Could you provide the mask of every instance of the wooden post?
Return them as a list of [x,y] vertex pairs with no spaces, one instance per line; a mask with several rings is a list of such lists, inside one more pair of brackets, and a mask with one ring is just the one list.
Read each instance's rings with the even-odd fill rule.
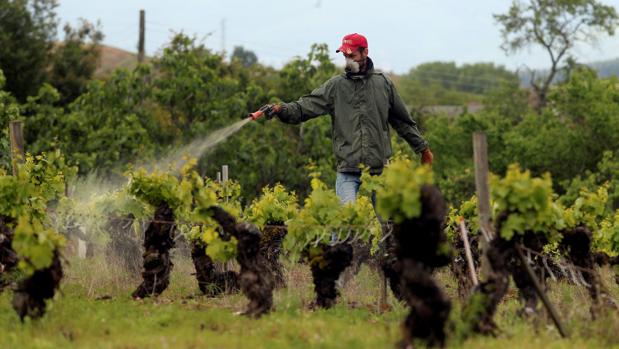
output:
[[13,175],[17,175],[18,171],[18,164],[24,162],[25,158],[24,146],[23,131],[23,122],[21,121],[14,120],[9,122],[10,143]]
[[481,232],[488,242],[493,236],[491,224],[490,193],[489,195],[488,176],[489,169],[488,160],[488,153],[486,136],[484,132],[475,132],[473,135],[473,142],[475,169],[475,173],[476,189],[478,204]]
[[378,312],[381,313],[388,310],[389,306],[387,300],[387,279],[384,273],[385,272],[380,271],[379,273],[380,285],[380,291],[378,308]]
[[491,267],[487,255],[488,245],[493,236],[491,224],[490,196],[489,192],[488,179],[489,166],[488,165],[488,153],[486,136],[484,132],[475,132],[473,135],[473,143],[475,170],[476,194],[477,194],[479,217],[480,220],[479,224],[483,239],[479,239],[479,246],[481,251],[480,266],[480,276],[482,280],[487,280],[491,271]]
[[222,182],[222,179],[221,172],[217,172],[217,182],[220,183]]
[[228,174],[228,165],[223,165],[222,168],[222,181],[224,182],[228,181],[229,177],[228,179],[229,172]]
[[[228,177],[229,173],[228,172],[228,165],[223,165],[222,168],[222,182],[224,187],[224,191],[226,191],[227,182],[229,178]],[[230,201],[229,200],[229,198],[227,194],[226,196],[226,202]]]
[[139,31],[138,52],[138,56],[137,58],[139,63],[143,63],[145,55],[145,12],[142,8],[142,10],[140,10],[139,27]]
[[567,338],[568,336],[560,320],[559,316],[542,287],[528,262],[527,261],[522,251],[520,244],[516,244],[515,246],[518,256],[534,286],[539,297],[541,298],[544,305],[550,314],[552,319],[560,334],[563,338]]
[[477,275],[474,264],[468,237],[468,234],[464,219],[461,216],[459,223],[460,230],[461,234],[461,237],[463,241],[465,252],[466,257],[472,282],[474,286],[477,286],[479,282],[478,283]]

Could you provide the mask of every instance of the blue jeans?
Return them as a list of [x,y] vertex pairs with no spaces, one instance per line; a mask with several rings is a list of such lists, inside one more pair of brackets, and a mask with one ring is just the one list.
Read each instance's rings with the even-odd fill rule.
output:
[[345,173],[337,172],[336,177],[336,181],[335,188],[337,196],[339,197],[342,204],[355,201],[361,184],[361,173]]
[[[361,173],[345,173],[337,172],[336,177],[336,184],[335,186],[336,194],[340,199],[342,205],[352,201],[353,202],[355,201],[361,184]],[[382,217],[378,213],[376,210],[376,193],[373,191],[371,194],[371,201],[376,215],[378,220],[383,223]]]

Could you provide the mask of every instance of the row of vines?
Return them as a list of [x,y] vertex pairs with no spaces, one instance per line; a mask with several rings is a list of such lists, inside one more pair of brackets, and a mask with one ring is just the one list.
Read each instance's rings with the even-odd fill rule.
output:
[[[575,279],[569,273],[576,270],[592,299],[592,316],[616,306],[599,275],[599,266],[612,265],[619,276],[619,213],[609,210],[607,186],[602,186],[596,191],[582,190],[578,198],[571,202],[553,193],[551,176],[537,178],[515,165],[511,166],[504,177],[493,176],[491,182],[494,235],[483,252],[479,247],[484,235],[480,227],[475,196],[458,207],[448,208],[429,167],[416,165],[403,156],[391,162],[380,176],[362,175],[364,192],[353,202],[343,205],[333,190],[320,180],[320,173],[311,174],[311,192],[301,206],[295,193],[278,184],[263,188],[260,196],[244,208],[241,204],[241,186],[234,181],[219,182],[202,176],[195,170],[196,161],[190,161],[177,173],[137,169],[126,172],[127,182],[113,191],[94,195],[84,202],[66,194],[67,183],[75,174],[58,152],[27,157],[16,175],[0,174],[0,287],[13,289],[13,306],[21,318],[43,316],[47,300],[53,297],[63,276],[61,254],[66,238],[78,237],[89,242],[102,237],[107,243],[106,256],[120,261],[129,272],[141,274],[142,280],[131,295],[136,299],[160,295],[169,285],[173,263],[171,251],[180,240],[188,243],[199,289],[204,295],[213,296],[240,291],[249,299],[243,314],[257,318],[273,310],[273,289],[287,286],[282,259],[307,264],[311,270],[316,298],[313,306],[328,308],[336,303],[339,293],[337,281],[353,262],[356,246],[365,246],[378,262],[396,298],[410,306],[410,311],[403,324],[405,346],[418,340],[433,346],[443,346],[452,327],[455,336],[463,338],[473,333],[492,334],[498,329],[492,318],[506,292],[512,276],[523,303],[522,316],[534,316],[538,309],[538,297],[517,254],[527,250],[527,261],[547,288],[549,278]],[[452,304],[432,272],[447,265],[458,281],[458,295],[465,304],[460,319],[450,319]],[[469,231],[474,266],[478,271],[484,255],[489,271],[477,286],[470,277],[459,227],[463,219]],[[238,271],[221,268],[222,264],[234,260],[239,267]],[[568,271],[561,267],[567,263],[575,268]],[[452,320],[461,326],[446,326]]]

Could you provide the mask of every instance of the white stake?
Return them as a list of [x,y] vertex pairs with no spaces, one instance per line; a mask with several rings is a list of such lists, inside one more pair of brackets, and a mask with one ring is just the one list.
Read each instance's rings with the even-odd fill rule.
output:
[[473,282],[474,286],[477,286],[479,282],[478,281],[476,272],[473,260],[469,242],[468,238],[468,234],[464,219],[463,217],[460,217],[459,224],[462,239],[464,244],[465,254],[467,259],[467,263],[469,267],[470,275]]

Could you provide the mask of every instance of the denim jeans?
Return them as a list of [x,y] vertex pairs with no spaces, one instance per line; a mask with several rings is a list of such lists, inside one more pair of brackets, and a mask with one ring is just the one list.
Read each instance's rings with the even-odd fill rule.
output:
[[[345,173],[337,172],[336,177],[336,183],[335,187],[337,195],[340,199],[341,204],[345,204],[352,201],[353,202],[355,201],[361,184],[361,173]],[[378,213],[376,210],[376,193],[373,191],[371,194],[371,200],[373,207],[378,220],[383,223],[382,217]]]
[[337,172],[336,177],[336,183],[335,187],[336,193],[339,198],[341,203],[344,204],[355,201],[361,184],[361,173],[345,173]]

